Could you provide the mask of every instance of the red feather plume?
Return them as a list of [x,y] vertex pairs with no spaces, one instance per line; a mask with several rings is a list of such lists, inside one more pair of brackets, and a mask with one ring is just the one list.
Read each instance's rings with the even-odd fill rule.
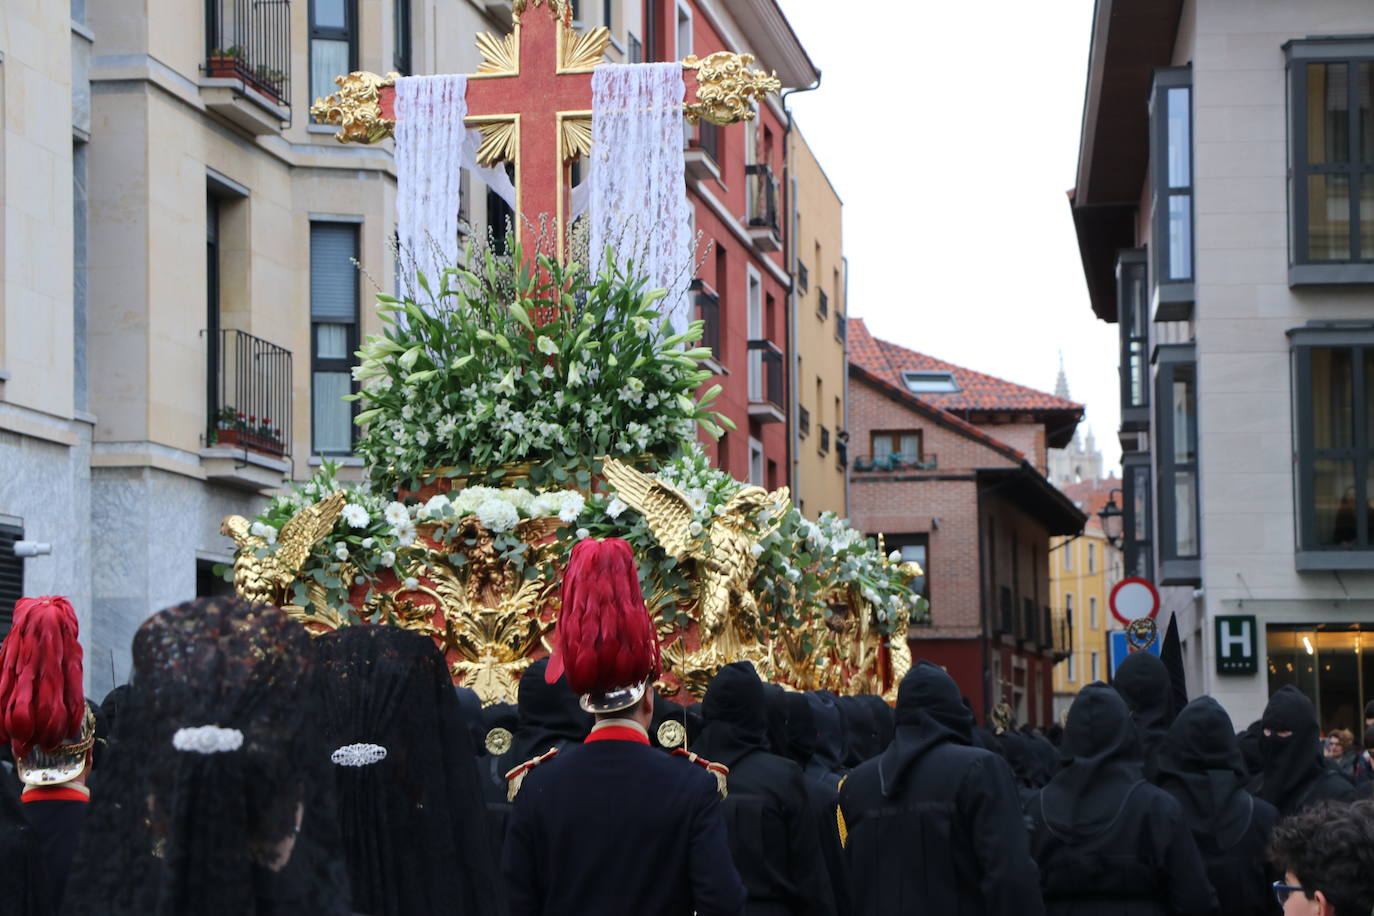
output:
[[602,692],[639,684],[660,672],[660,650],[656,629],[646,607],[631,546],[624,540],[614,538],[605,540],[583,539],[574,546],[564,575],[561,592],[562,609],[557,623],[554,652],[545,675],[550,684],[566,672],[569,688],[576,694]]
[[78,640],[78,623],[70,602],[61,596],[45,596],[40,598],[21,598],[15,605],[11,630],[0,645],[0,741],[10,741],[16,758],[26,757],[34,746],[50,749],[79,734],[86,704],[83,689],[83,652]]

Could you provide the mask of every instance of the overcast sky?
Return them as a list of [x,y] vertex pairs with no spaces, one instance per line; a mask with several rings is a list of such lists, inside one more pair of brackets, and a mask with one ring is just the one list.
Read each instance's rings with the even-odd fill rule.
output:
[[1093,0],[1055,0],[1049,3],[1001,0],[981,4],[884,1],[779,0],[823,77],[819,91],[791,95],[789,106],[844,203],[844,249],[849,262],[849,314],[864,319],[875,335],[926,354],[1036,388],[1052,392],[1061,350],[1073,398],[1087,405],[1085,424],[1094,430],[1110,471],[1119,465],[1116,327],[1097,320],[1089,304],[1066,194],[1074,184]]

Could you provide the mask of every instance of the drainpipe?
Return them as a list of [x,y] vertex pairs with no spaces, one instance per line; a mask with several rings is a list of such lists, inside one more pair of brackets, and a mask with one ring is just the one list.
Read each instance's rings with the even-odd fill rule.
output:
[[[850,314],[849,301],[849,267],[847,255],[841,257],[844,276],[844,315],[846,323],[846,332],[843,339],[842,395],[842,406],[846,434],[848,425],[849,366],[848,355],[848,323]],[[848,519],[850,512],[850,461],[853,453],[847,452],[845,464],[843,468],[844,480],[844,517]]]
[[[788,419],[789,479],[794,505],[802,498],[799,475],[799,462],[800,448],[797,422],[800,384],[798,363],[800,358],[797,346],[797,294],[795,278],[797,272],[798,254],[797,188],[790,169],[791,155],[791,134],[793,130],[793,115],[787,104],[788,97],[793,93],[814,91],[822,85],[819,71],[815,82],[809,86],[787,90],[781,94],[781,102],[787,117],[784,134],[783,188],[787,189],[789,210],[788,217],[788,253],[787,257],[789,281],[787,314],[788,322],[787,332],[790,364],[788,402]],[[823,417],[821,405],[817,405],[817,421]]]

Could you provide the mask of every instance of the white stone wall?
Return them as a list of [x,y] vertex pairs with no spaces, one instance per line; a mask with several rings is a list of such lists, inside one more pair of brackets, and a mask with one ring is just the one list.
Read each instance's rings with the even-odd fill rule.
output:
[[1241,725],[1257,718],[1267,698],[1266,677],[1216,676],[1211,618],[1218,614],[1256,614],[1261,622],[1374,621],[1374,574],[1296,572],[1288,329],[1315,319],[1369,319],[1374,301],[1367,287],[1290,289],[1287,284],[1286,92],[1284,42],[1313,35],[1374,33],[1374,5],[1364,0],[1279,3],[1262,0],[1209,0],[1186,9],[1176,63],[1193,63],[1197,294],[1195,329],[1198,361],[1203,593],[1200,616],[1188,608],[1179,618],[1190,638],[1189,659],[1200,682],[1189,686],[1216,695]]

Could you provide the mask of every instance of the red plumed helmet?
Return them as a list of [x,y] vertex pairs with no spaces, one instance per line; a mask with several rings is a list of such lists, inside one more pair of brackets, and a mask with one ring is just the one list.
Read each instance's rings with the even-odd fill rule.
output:
[[562,608],[557,624],[554,651],[545,675],[550,684],[566,672],[569,688],[576,694],[602,694],[619,689],[638,687],[659,673],[660,649],[656,630],[646,607],[631,546],[622,539],[583,539],[574,546],[562,581],[561,600]]
[[85,710],[83,687],[83,652],[78,640],[78,622],[71,604],[65,597],[45,596],[38,598],[23,598],[16,602],[10,631],[0,646],[0,741],[10,741],[16,760],[27,757],[34,746],[50,749],[79,734]]

